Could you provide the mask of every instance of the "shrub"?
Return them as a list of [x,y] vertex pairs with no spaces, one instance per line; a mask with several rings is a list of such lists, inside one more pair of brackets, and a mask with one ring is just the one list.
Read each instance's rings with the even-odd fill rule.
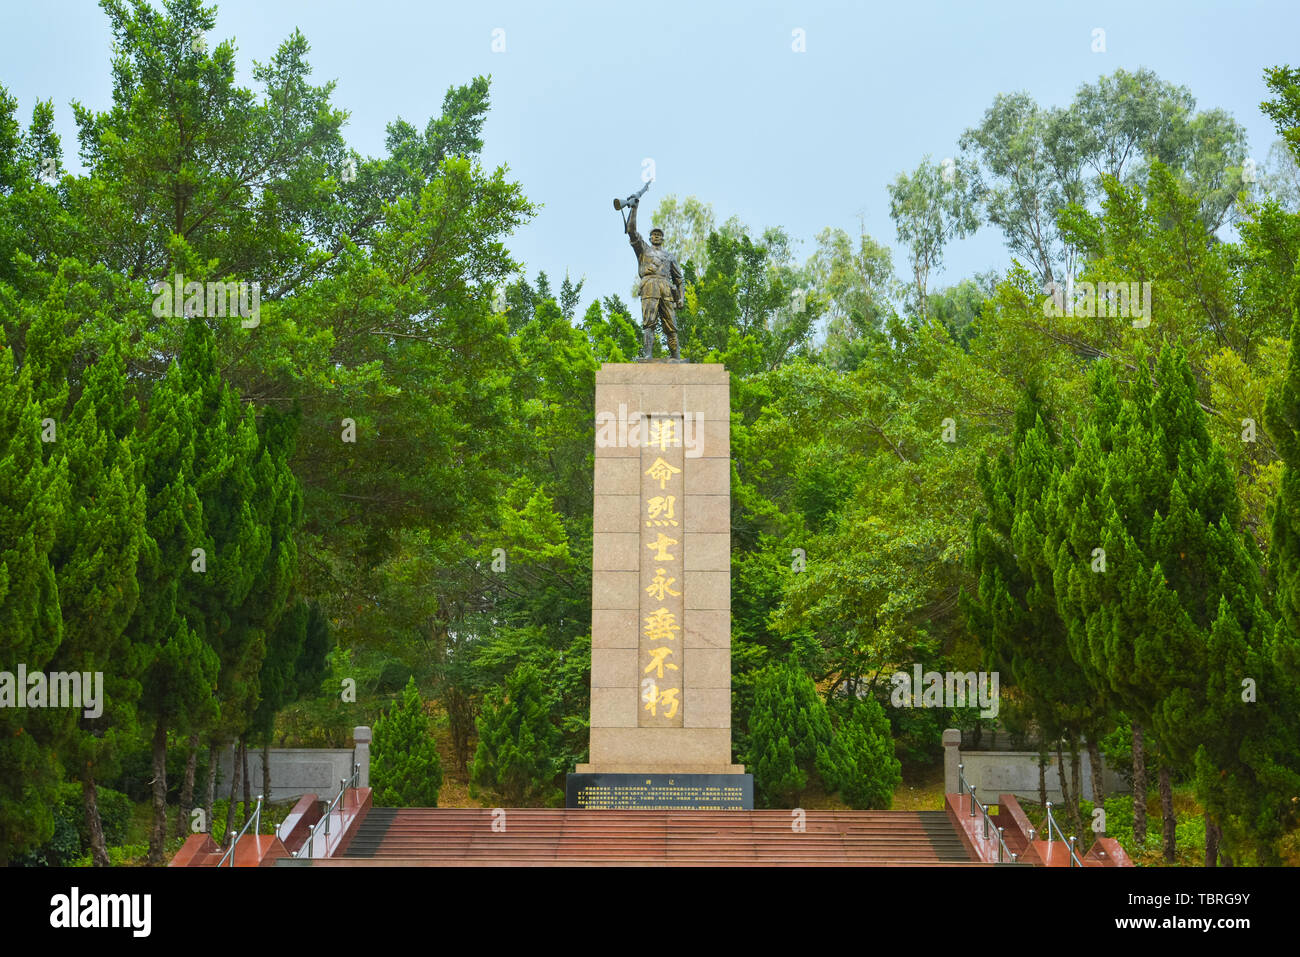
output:
[[388,807],[435,807],[443,776],[439,754],[430,733],[430,722],[412,676],[407,682],[401,702],[375,722],[372,749],[371,784],[375,805]]
[[806,786],[808,773],[817,762],[819,749],[832,744],[832,729],[826,707],[811,679],[801,670],[786,663],[762,669],[754,678],[754,703],[749,720],[749,749],[744,761],[754,776],[755,788],[762,803],[769,807],[789,806]]
[[901,764],[895,756],[889,722],[878,702],[871,698],[855,699],[850,698],[837,708],[841,715],[830,745],[819,748],[817,766],[828,791],[838,791],[845,802],[855,809],[888,809],[892,804],[893,793],[901,781]]
[[553,701],[546,692],[539,671],[531,664],[521,664],[507,677],[504,690],[495,689],[487,694],[477,725],[479,738],[470,783],[497,791],[508,802],[514,805],[554,802],[558,794],[554,780],[560,769],[561,738],[559,729],[552,719]]
[[[88,854],[90,845],[89,829],[85,819],[84,803],[81,783],[73,781],[60,784],[53,810],[55,829],[51,838],[39,847],[14,859],[14,863],[21,866],[71,866],[82,854]],[[98,787],[97,802],[106,845],[121,844],[127,837],[133,813],[133,804],[127,795],[107,787]]]

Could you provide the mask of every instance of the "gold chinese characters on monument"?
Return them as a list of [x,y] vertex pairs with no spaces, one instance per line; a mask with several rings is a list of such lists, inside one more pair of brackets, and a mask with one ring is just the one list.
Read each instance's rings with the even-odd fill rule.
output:
[[646,727],[683,727],[683,663],[681,631],[683,612],[684,548],[682,415],[650,415],[646,430],[649,440],[641,449],[640,541],[642,558],[641,563],[638,726]]

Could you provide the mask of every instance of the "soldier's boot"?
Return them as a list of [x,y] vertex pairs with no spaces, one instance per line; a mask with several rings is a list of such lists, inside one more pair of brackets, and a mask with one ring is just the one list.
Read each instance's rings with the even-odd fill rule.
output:
[[652,358],[655,339],[655,333],[653,329],[647,328],[643,328],[643,358],[648,359]]
[[667,343],[671,358],[675,360],[680,360],[679,348],[676,333],[668,333],[667,338]]

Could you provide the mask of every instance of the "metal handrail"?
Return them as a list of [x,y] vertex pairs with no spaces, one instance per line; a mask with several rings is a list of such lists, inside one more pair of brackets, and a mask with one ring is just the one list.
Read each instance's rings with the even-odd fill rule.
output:
[[293,853],[293,858],[300,858],[306,851],[308,859],[313,855],[309,852],[314,850],[314,844],[317,833],[323,825],[325,835],[328,836],[330,829],[329,824],[331,815],[349,788],[355,788],[359,776],[360,764],[354,761],[352,773],[348,779],[340,779],[340,789],[338,795],[331,801],[322,818],[312,827],[308,837],[297,851]]
[[1060,836],[1062,841],[1068,841],[1070,854],[1070,867],[1083,867],[1082,863],[1075,852],[1076,837],[1072,835],[1067,838],[1052,815],[1052,801],[1046,802],[1048,842],[1049,846],[1053,841],[1053,828]]
[[[981,805],[978,801],[976,795],[976,787],[967,783],[964,777],[964,764],[958,763],[959,777],[959,794],[969,794],[970,800],[970,816],[974,818],[976,806],[980,808],[983,814],[983,839],[987,841],[990,837],[990,817],[988,813],[988,805]],[[998,863],[1004,863],[1009,856],[1010,863],[1016,863],[1019,855],[1009,851],[1004,839],[1004,828],[999,826],[995,828],[998,845]]]
[[218,863],[218,867],[223,866],[228,858],[230,861],[230,866],[234,868],[234,854],[238,843],[251,824],[255,826],[255,833],[260,834],[260,817],[264,795],[258,795],[256,808],[254,813],[245,823],[238,834],[231,832],[232,840],[229,848]]

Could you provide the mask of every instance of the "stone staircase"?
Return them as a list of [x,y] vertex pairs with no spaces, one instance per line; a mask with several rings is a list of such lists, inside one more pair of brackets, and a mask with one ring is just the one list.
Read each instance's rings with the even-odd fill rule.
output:
[[396,809],[373,808],[341,856],[311,861],[311,866],[453,866],[712,865],[755,866],[794,865],[947,866],[973,864],[970,853],[944,811],[804,811],[803,831],[790,810],[750,811],[665,811],[530,809]]

